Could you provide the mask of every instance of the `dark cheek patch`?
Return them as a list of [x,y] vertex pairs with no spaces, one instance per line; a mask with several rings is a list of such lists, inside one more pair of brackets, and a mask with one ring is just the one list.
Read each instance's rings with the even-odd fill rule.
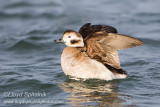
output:
[[71,44],[76,44],[80,42],[80,40],[71,40]]

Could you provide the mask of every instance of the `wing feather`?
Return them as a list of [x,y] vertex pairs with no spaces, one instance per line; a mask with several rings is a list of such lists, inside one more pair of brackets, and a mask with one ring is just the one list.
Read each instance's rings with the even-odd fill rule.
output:
[[118,52],[119,51],[117,50],[130,48],[144,44],[139,40],[135,38],[129,36],[123,35],[112,33],[108,33],[101,31],[88,36],[84,41],[86,45],[87,53],[89,57],[103,63],[104,64],[108,64],[114,67],[119,69],[120,67]]
[[131,48],[137,46],[144,44],[142,43],[143,42],[135,38],[129,36],[117,34],[112,33],[108,33],[107,36],[102,37],[100,41],[99,42],[103,43],[101,44],[106,44],[106,45],[118,50],[123,49]]
[[79,29],[79,33],[81,34],[84,39],[89,35],[91,35],[96,32],[103,31],[107,33],[117,33],[117,31],[114,27],[106,25],[91,25],[91,23],[87,23],[85,24]]

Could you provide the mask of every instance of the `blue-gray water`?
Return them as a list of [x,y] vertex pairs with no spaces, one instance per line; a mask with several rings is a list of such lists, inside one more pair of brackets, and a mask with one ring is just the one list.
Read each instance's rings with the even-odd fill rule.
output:
[[[0,106],[14,107],[35,107],[44,106],[42,107],[58,106],[62,107],[69,106],[87,106],[100,107],[107,106],[120,107],[127,106],[132,107],[136,106],[141,107],[160,107],[160,29],[160,0],[99,0],[95,1],[91,0],[15,0],[1,0],[0,3]],[[126,79],[122,80],[105,81],[89,80],[87,82],[67,80],[61,68],[60,62],[60,58],[62,51],[65,47],[64,45],[54,43],[53,40],[61,37],[64,31],[69,29],[78,30],[81,26],[89,21],[93,24],[104,24],[114,26],[120,34],[130,35],[138,38],[144,42],[143,46],[133,48],[119,51],[121,67],[127,71],[129,75]],[[43,93],[46,95],[38,96],[26,96],[27,93]],[[37,100],[50,100],[47,102],[42,102],[36,103]],[[12,101],[13,105],[6,101]],[[18,98],[12,96],[14,93]],[[24,104],[27,102],[32,104]]]

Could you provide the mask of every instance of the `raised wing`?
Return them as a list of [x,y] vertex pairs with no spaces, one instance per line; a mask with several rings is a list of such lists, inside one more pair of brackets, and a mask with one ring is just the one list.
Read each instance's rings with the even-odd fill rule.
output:
[[79,32],[82,36],[84,40],[88,35],[91,35],[96,32],[101,31],[105,31],[107,33],[117,33],[117,30],[113,27],[106,25],[91,25],[91,23],[88,23],[84,24],[79,30]]
[[119,49],[133,48],[131,47],[142,45],[142,42],[139,40],[135,38],[128,36],[117,34],[112,33],[108,33],[101,31],[88,36],[84,41],[86,45],[87,51],[88,56],[91,58],[103,63],[104,64],[108,64],[114,67],[119,69],[120,67],[118,52]]

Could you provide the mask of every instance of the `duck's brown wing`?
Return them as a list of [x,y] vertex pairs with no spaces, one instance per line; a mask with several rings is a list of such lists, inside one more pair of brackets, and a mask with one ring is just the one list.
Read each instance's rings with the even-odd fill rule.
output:
[[142,42],[139,40],[135,38],[128,36],[112,33],[108,33],[101,31],[88,36],[84,41],[86,45],[86,51],[89,57],[98,61],[104,64],[107,64],[118,69],[120,68],[120,66],[118,54],[118,50],[120,49],[133,48],[131,47],[142,45]]
[[106,25],[91,25],[91,23],[88,23],[84,24],[79,30],[79,32],[82,36],[84,40],[88,35],[91,35],[96,32],[101,31],[105,31],[107,33],[118,33],[116,29],[113,27]]

